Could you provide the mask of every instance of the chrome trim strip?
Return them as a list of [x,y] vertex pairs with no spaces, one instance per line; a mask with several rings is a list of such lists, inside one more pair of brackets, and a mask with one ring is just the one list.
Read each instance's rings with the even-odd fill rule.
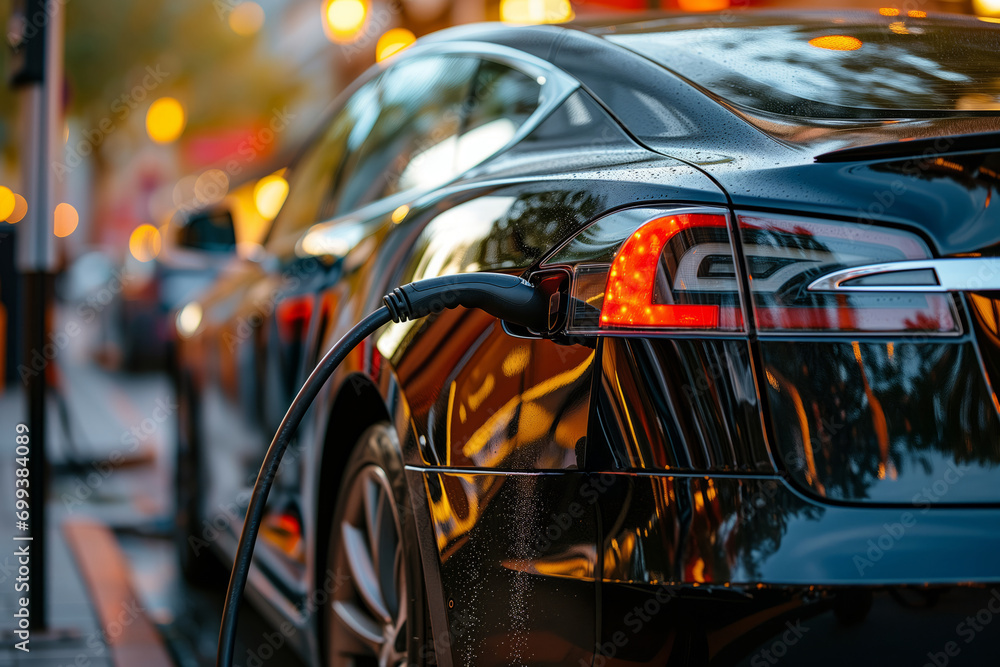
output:
[[[995,290],[1000,290],[1000,257],[964,257],[937,259],[901,261],[867,265],[839,270],[820,277],[809,285],[807,290],[817,292],[870,292],[893,293],[909,292],[932,293]],[[932,270],[937,278],[937,285],[907,283],[905,277],[901,277],[898,284],[870,285],[851,285],[843,284],[860,278],[921,270]]]

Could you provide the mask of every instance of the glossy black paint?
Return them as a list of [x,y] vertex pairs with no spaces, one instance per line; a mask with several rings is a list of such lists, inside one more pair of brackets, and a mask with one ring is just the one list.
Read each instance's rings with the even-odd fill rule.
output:
[[[342,468],[353,442],[372,422],[390,421],[401,445],[419,537],[432,626],[428,648],[439,664],[772,664],[784,657],[821,664],[928,662],[939,654],[974,665],[995,646],[1000,599],[993,588],[1000,580],[1000,515],[992,485],[1000,426],[992,386],[1000,361],[996,294],[963,295],[965,334],[945,341],[765,335],[753,329],[727,337],[628,335],[551,340],[513,335],[483,313],[456,309],[403,325],[390,325],[353,353],[328,384],[282,471],[270,504],[272,515],[299,517],[300,534],[264,530],[250,587],[276,621],[292,621],[301,653],[318,663],[317,611],[309,596],[323,579],[326,536]],[[600,38],[609,29],[513,28],[488,25],[443,32],[426,42],[468,41],[512,47],[550,63],[582,84],[520,142],[427,194],[369,205],[309,230],[352,239],[344,253],[277,252],[269,263],[242,262],[201,299],[205,324],[180,346],[180,370],[217,419],[202,425],[213,494],[203,511],[225,527],[214,545],[230,558],[241,515],[239,503],[290,395],[320,354],[397,284],[448,273],[495,270],[530,276],[564,243],[603,215],[630,207],[696,204],[893,226],[917,232],[938,255],[994,251],[1000,239],[998,153],[952,137],[998,129],[997,116],[844,123],[758,115],[709,96],[640,55]],[[287,303],[309,304],[309,316],[290,338],[280,312]],[[850,470],[853,448],[859,473],[838,479],[832,464]],[[903,451],[929,457],[921,464],[897,460]],[[882,427],[870,396],[881,398]],[[892,465],[907,492],[891,484]],[[968,467],[956,479],[948,463]]]
[[711,471],[727,473],[775,473],[775,467],[766,447],[749,346],[745,340],[683,340],[624,338],[607,338],[601,345],[602,374],[596,408],[602,433],[592,441],[608,444],[607,452],[600,452],[595,445],[588,453],[588,467],[605,470],[644,470]]

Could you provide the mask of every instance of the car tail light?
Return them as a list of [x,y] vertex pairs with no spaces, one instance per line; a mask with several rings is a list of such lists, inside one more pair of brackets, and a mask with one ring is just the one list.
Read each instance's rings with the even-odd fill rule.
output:
[[[744,326],[727,215],[723,212],[682,209],[671,212],[643,209],[640,215],[622,216],[632,221],[632,229],[623,242],[619,240],[610,263],[581,262],[574,265],[568,329],[573,332],[613,333],[628,331],[697,331],[740,332]],[[616,226],[614,222],[606,222],[605,233]]]
[[836,293],[808,290],[812,281],[838,270],[877,263],[927,259],[933,256],[925,242],[916,234],[887,227],[786,216],[740,213],[737,219],[746,277],[739,275],[726,210],[708,207],[641,208],[616,211],[593,223],[544,262],[543,268],[558,266],[571,274],[566,324],[567,333],[597,335],[652,332],[703,335],[740,333],[747,329],[741,286],[748,283],[756,330],[765,335],[769,333],[957,335],[963,331],[954,296],[940,292],[899,291]]
[[313,308],[313,297],[307,294],[288,297],[279,302],[276,309],[276,317],[279,333],[283,341],[288,342],[300,341],[304,336],[312,316]]
[[924,259],[933,257],[923,240],[914,234],[885,227],[787,217],[740,214],[738,218],[757,329],[762,332],[801,331],[827,332],[955,334],[962,332],[954,300],[951,295],[887,290],[883,292],[836,294],[808,291],[807,287],[816,278],[840,269],[874,263]]

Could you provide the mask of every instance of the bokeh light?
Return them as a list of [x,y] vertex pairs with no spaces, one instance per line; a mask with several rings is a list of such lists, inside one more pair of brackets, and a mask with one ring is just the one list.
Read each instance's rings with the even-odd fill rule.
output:
[[889,17],[894,16],[898,16],[900,12],[897,8],[882,7],[878,10],[880,15]]
[[172,189],[172,200],[175,207],[180,208],[197,207],[198,203],[196,198],[195,189],[197,183],[198,177],[193,174],[189,174],[179,179]]
[[707,12],[724,10],[729,8],[731,4],[730,0],[679,0],[678,4],[680,11],[699,12]]
[[231,29],[237,34],[243,36],[250,36],[258,32],[263,25],[265,20],[265,14],[263,8],[255,2],[249,1],[238,4],[230,13],[228,19],[228,23]]
[[193,189],[196,204],[200,206],[217,203],[223,199],[228,192],[230,183],[229,178],[225,171],[215,168],[207,170],[198,176],[194,184]]
[[355,38],[365,22],[367,14],[367,8],[363,0],[326,0],[324,7],[324,30],[328,38],[336,42],[350,41]]
[[79,222],[79,215],[76,209],[70,204],[63,202],[56,206],[54,212],[54,234],[58,237],[62,238],[67,237],[75,231]]
[[972,0],[972,7],[973,13],[980,16],[995,17],[1000,17],[1000,0]]
[[414,33],[404,28],[393,28],[384,33],[378,40],[376,47],[376,61],[381,62],[412,45],[416,40]]
[[10,224],[15,224],[21,221],[27,213],[27,202],[25,198],[19,194],[15,193],[13,195],[15,202],[13,212],[6,217],[6,221]]
[[190,302],[183,307],[178,313],[176,319],[176,324],[178,332],[184,337],[189,337],[195,333],[200,325],[203,317],[203,310],[199,303],[195,302]]
[[129,241],[129,248],[130,252],[135,259],[141,262],[147,262],[155,258],[160,253],[162,241],[160,231],[154,226],[150,224],[142,224],[135,229],[130,236]]
[[502,0],[500,7],[500,20],[507,23],[526,24],[558,23],[568,21],[575,17],[569,0]]
[[288,183],[280,173],[274,173],[259,180],[254,188],[254,204],[260,216],[268,220],[274,219],[280,209],[288,193]]
[[837,51],[852,51],[860,49],[864,43],[855,37],[843,35],[828,35],[810,39],[809,44],[813,47]]
[[8,188],[4,186],[0,186],[0,219],[7,219],[14,212],[16,203],[14,193]]
[[170,143],[179,138],[185,127],[186,117],[184,109],[179,101],[171,97],[162,97],[152,103],[146,115],[146,126],[149,137],[157,143]]

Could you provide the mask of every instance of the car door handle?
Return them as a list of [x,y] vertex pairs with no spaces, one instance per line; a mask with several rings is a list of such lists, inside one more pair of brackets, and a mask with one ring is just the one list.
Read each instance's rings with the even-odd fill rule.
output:
[[1000,290],[1000,257],[963,257],[936,259],[900,261],[859,266],[832,272],[813,281],[806,290],[815,292],[936,292],[981,291]]

